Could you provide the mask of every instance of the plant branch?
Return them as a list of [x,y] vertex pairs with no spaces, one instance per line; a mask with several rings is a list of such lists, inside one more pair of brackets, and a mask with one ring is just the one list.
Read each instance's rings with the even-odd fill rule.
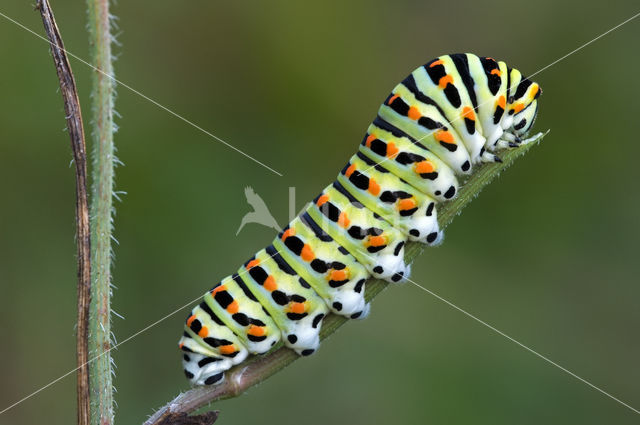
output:
[[113,395],[111,345],[111,284],[113,188],[115,152],[113,140],[114,126],[113,117],[114,95],[114,84],[112,62],[109,4],[109,0],[87,0],[91,62],[94,66],[92,86],[93,160],[91,217],[92,221],[92,277],[91,294],[92,300],[89,321],[89,350],[96,359],[90,364],[91,390],[91,424],[96,425],[109,425],[113,423]]
[[[215,401],[236,397],[251,387],[261,382],[300,358],[294,351],[283,346],[263,356],[252,356],[248,361],[234,367],[227,371],[225,381],[217,386],[201,386],[193,388],[179,395],[160,409],[146,421],[143,425],[176,425],[182,422],[171,422],[172,418],[181,418]],[[502,156],[503,163],[482,164],[463,184],[454,200],[438,205],[438,221],[442,230],[451,223],[456,215],[479,194],[481,190],[519,157],[527,152],[544,137],[546,133],[538,136],[535,141],[516,149],[504,152]],[[333,333],[349,319],[331,313],[323,322],[320,337],[324,339]],[[366,300],[370,301],[388,286],[387,282],[377,279],[369,279],[366,284]],[[407,244],[406,259],[409,264],[423,251],[424,245],[412,242]]]
[[58,77],[64,104],[68,132],[70,136],[75,166],[76,182],[76,206],[75,210],[76,222],[78,267],[77,304],[78,311],[76,344],[77,350],[77,389],[78,415],[77,419],[79,425],[88,425],[90,416],[88,357],[88,347],[87,343],[91,280],[90,233],[88,206],[85,138],[81,110],[75,80],[65,51],[63,42],[51,8],[47,0],[38,0],[36,8],[40,12],[46,34],[50,42],[53,59]]

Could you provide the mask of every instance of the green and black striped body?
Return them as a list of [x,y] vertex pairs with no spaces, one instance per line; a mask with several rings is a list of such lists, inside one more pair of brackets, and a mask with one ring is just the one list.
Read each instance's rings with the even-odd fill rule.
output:
[[351,157],[334,182],[327,186],[304,211],[283,229],[269,246],[255,254],[232,275],[223,279],[205,294],[203,302],[189,314],[180,345],[185,373],[193,383],[210,385],[220,382],[229,368],[244,361],[249,354],[264,354],[280,341],[301,355],[311,355],[318,347],[322,320],[329,312],[353,318],[364,318],[370,311],[364,297],[366,279],[372,276],[398,283],[408,276],[409,268],[404,259],[404,246],[408,240],[434,245],[443,239],[436,217],[436,204],[454,198],[458,190],[458,176],[471,174],[478,163],[500,161],[496,152],[526,143],[531,139],[523,139],[535,121],[540,87],[504,63],[471,54],[453,54],[439,57],[418,68],[393,89],[378,111],[378,115],[368,129],[356,154]]

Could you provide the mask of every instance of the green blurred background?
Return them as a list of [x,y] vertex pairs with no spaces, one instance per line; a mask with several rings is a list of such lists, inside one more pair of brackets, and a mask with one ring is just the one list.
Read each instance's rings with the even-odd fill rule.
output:
[[[117,189],[128,192],[117,205],[113,308],[126,319],[113,318],[115,336],[120,341],[199,295],[273,238],[273,230],[250,224],[236,237],[241,217],[250,210],[242,189],[250,185],[263,197],[282,225],[288,220],[288,187],[296,187],[298,209],[331,180],[355,149],[371,119],[390,89],[415,67],[440,54],[466,51],[492,56],[531,74],[639,11],[637,1],[593,2],[572,1],[346,2],[223,2],[213,0],[120,2],[112,8],[118,18],[117,77],[284,174],[280,178],[123,88],[118,89],[118,156],[126,165],[117,169]],[[552,129],[546,140],[493,184],[449,227],[445,245],[425,252],[414,265],[414,280],[639,409],[640,405],[639,269],[637,241],[640,236],[639,98],[639,18],[534,77],[544,89],[536,130]],[[222,424],[469,424],[638,424],[638,415],[410,284],[392,288],[375,300],[370,319],[349,324],[323,344],[316,356],[297,363],[238,399],[218,403]],[[74,329],[75,317],[74,176],[60,93],[46,43],[0,17],[0,192],[0,410],[75,367]],[[187,386],[176,345],[187,311],[182,311],[115,350],[116,423],[137,424]],[[70,376],[0,416],[1,424],[66,424],[75,422],[75,377]],[[85,3],[52,1],[68,50],[88,59]],[[0,11],[42,34],[41,23],[30,1],[4,1]],[[72,59],[87,121],[89,114],[90,69]]]

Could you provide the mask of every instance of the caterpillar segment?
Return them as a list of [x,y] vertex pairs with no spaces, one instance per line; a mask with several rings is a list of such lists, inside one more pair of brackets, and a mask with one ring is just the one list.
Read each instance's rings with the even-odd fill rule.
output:
[[[405,236],[375,212],[367,208],[336,181],[325,189],[305,211],[317,222],[321,223],[325,231],[329,234],[350,252],[375,277],[393,282],[400,282],[408,270],[404,260]],[[379,186],[376,186],[375,193],[379,192]]]
[[479,123],[475,118],[475,106],[470,97],[475,98],[475,92],[468,90],[466,83],[470,77],[468,67],[462,60],[454,60],[458,55],[451,56],[442,56],[429,62],[416,70],[412,74],[420,90],[440,106],[451,128],[458,134],[472,159],[479,158],[481,150],[486,141]]
[[281,334],[277,330],[274,320],[260,302],[252,290],[248,288],[249,273],[253,270],[245,268],[241,272],[225,278],[204,296],[204,301],[219,319],[237,335],[239,339],[251,354],[262,354],[270,350],[281,338]]
[[[444,113],[432,99],[420,92],[412,75],[409,75],[403,82],[396,86],[392,92],[379,109],[378,117],[369,129],[369,135],[381,133],[385,130],[397,137],[402,145],[413,144],[423,152],[430,151],[447,165],[458,173],[466,174],[471,171],[471,164],[469,155],[456,131],[452,131],[444,124],[449,121],[444,117]],[[387,155],[393,155],[394,148]]]
[[[435,206],[436,201],[431,197],[421,192],[411,185],[400,180],[386,169],[382,164],[378,164],[359,152],[353,156],[338,176],[337,180],[350,194],[361,202],[369,209],[378,213],[383,219],[402,232],[405,238],[412,241],[420,242],[431,245],[438,243],[441,238],[441,232],[439,231]],[[379,189],[372,192],[369,187],[373,186]]]
[[498,62],[491,58],[482,58],[470,54],[466,54],[470,74],[474,76],[477,105],[477,115],[482,127],[487,140],[486,145],[488,150],[493,150],[497,143],[505,133],[500,123],[505,111],[507,97],[504,89],[508,83],[508,66],[503,62]]
[[500,161],[499,150],[514,148],[533,139],[526,137],[535,121],[541,89],[517,70],[491,58],[466,53],[441,56],[416,69],[391,91],[383,103],[358,148],[333,183],[326,187],[305,210],[282,230],[268,247],[259,251],[239,268],[236,274],[225,278],[205,294],[203,302],[189,314],[180,343],[185,374],[194,385],[220,384],[226,370],[244,361],[249,354],[265,354],[281,341],[300,355],[310,355],[318,349],[321,323],[329,312],[355,319],[366,317],[371,309],[364,296],[367,279],[373,276],[397,283],[408,277],[410,270],[403,257],[406,241],[416,241],[430,245],[439,243],[443,236],[437,221],[436,204],[453,199],[458,194],[458,178],[472,173],[475,166],[483,162]]
[[369,304],[365,301],[364,292],[365,283],[370,274],[351,254],[326,233],[321,228],[308,214],[303,214],[292,221],[278,236],[274,241],[273,245],[283,258],[300,276],[304,278],[325,301],[333,313],[349,317],[353,319],[367,317],[369,310]]
[[[248,271],[248,277],[247,281],[250,289],[256,296],[275,322],[282,335],[285,345],[302,355],[310,355],[318,348],[320,325],[329,309],[323,299],[316,293],[305,279],[297,274],[293,268],[285,261],[274,247],[271,245],[259,252],[243,265]],[[314,255],[309,247],[307,255]]]
[[391,132],[384,129],[379,121],[374,121],[359,148],[361,153],[375,163],[387,169],[402,182],[403,180],[425,194],[439,202],[443,202],[453,198],[456,194],[459,186],[457,179],[453,170],[439,158],[419,143],[411,142],[403,136],[398,137]]
[[249,353],[245,346],[231,329],[215,315],[207,303],[203,301],[200,305],[194,308],[187,320],[185,330],[178,346],[183,352],[183,362],[185,373],[192,382],[202,385],[210,385],[221,381],[223,377],[223,372],[231,367],[244,361]]

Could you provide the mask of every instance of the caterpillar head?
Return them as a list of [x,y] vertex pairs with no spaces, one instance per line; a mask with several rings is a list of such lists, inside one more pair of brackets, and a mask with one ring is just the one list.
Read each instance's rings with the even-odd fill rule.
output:
[[510,94],[507,100],[507,106],[506,110],[507,116],[503,123],[503,128],[508,131],[517,136],[525,135],[533,125],[537,112],[537,98],[541,95],[542,91],[538,84],[522,76],[518,70],[511,69],[511,85],[509,89]]
[[535,100],[529,104],[529,106],[514,116],[513,125],[513,130],[515,135],[519,137],[524,137],[529,131],[533,125],[535,121],[537,115],[538,107],[537,100]]

